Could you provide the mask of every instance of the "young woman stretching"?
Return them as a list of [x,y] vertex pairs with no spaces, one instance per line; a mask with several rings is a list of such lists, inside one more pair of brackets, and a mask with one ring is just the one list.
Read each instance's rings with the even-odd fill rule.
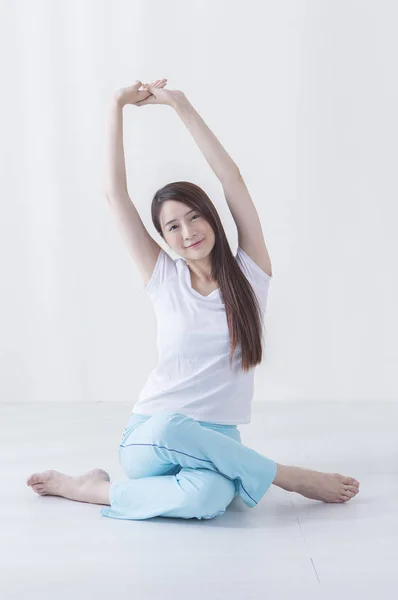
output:
[[[256,506],[271,484],[325,502],[344,503],[359,492],[359,482],[353,478],[279,464],[242,444],[238,425],[250,422],[255,366],[262,361],[263,324],[269,285],[272,277],[270,261],[257,211],[236,165],[181,91],[165,89],[167,79],[146,86],[137,80],[131,87],[119,89],[112,99],[107,132],[105,194],[130,253],[138,267],[155,310],[158,324],[158,365],[150,374],[124,431],[119,449],[119,459],[128,480],[112,482],[105,471],[98,468],[76,477],[51,470],[31,475],[26,483],[39,495],[56,495],[78,501],[104,505],[100,514],[117,519],[147,519],[155,516],[207,519],[223,514],[236,494],[250,507]],[[123,143],[123,107],[129,105],[165,104],[174,109],[186,125],[221,184],[238,231],[238,247],[236,255],[232,253],[217,211],[207,194],[197,185],[183,181],[168,184],[156,192],[151,207],[153,224],[162,238],[181,258],[174,260],[150,236],[128,194]]]

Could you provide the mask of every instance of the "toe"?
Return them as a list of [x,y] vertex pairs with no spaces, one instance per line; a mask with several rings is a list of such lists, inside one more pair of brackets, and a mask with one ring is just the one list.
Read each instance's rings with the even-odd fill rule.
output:
[[346,489],[353,493],[355,495],[359,493],[359,490],[357,486],[353,485],[346,485]]
[[342,496],[350,499],[356,495],[356,492],[353,491],[349,489],[345,490],[341,493]]
[[35,473],[30,476],[27,481],[27,485],[32,486],[40,482],[41,480],[40,474],[39,473]]
[[28,485],[34,485],[38,483],[48,483],[57,472],[53,470],[49,470],[39,473],[34,473],[28,480]]
[[344,484],[348,485],[359,486],[359,482],[355,479],[351,477],[343,477],[342,480]]

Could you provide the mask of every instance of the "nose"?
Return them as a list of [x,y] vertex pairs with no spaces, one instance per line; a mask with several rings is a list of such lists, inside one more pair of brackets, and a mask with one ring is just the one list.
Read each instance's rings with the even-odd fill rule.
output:
[[186,242],[192,241],[191,242],[192,244],[194,240],[197,236],[196,232],[188,227],[186,227],[183,232],[183,236]]

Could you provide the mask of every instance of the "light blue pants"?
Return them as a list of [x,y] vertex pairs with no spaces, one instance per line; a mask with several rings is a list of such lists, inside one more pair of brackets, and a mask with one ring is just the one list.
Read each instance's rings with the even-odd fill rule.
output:
[[132,414],[123,434],[119,450],[119,460],[128,480],[112,482],[110,488],[110,507],[103,507],[100,512],[103,516],[112,518],[138,520],[161,516],[166,517],[208,519],[222,515],[237,493],[249,507],[256,506],[276,477],[277,464],[241,443],[240,433],[236,425],[223,425],[198,421],[179,413],[162,413],[153,416]]

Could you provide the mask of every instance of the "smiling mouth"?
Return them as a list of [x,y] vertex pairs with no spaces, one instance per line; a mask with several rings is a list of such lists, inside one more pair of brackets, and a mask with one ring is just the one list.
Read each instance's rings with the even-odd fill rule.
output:
[[203,239],[198,242],[192,245],[187,247],[188,248],[190,248],[198,246],[203,240]]

